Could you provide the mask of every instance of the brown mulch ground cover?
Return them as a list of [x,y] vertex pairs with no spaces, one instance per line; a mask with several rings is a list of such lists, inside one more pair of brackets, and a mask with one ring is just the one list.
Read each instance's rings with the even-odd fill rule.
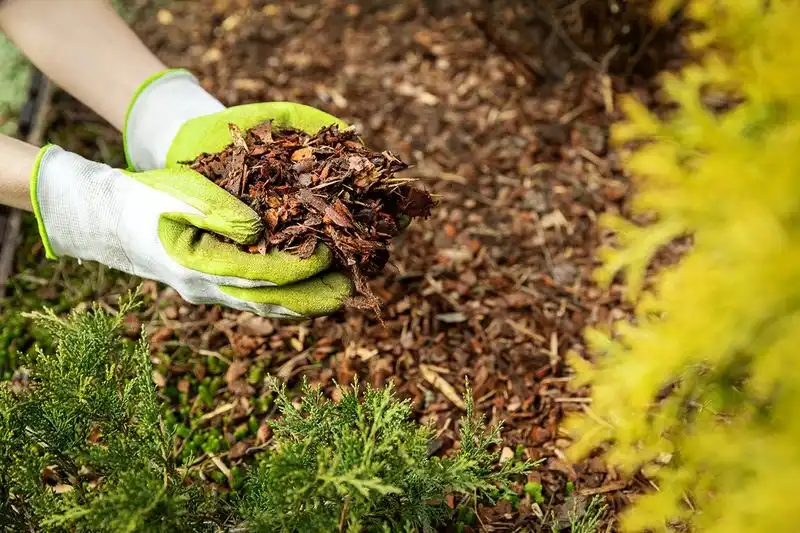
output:
[[[370,148],[393,151],[412,167],[401,175],[416,178],[440,203],[429,220],[415,222],[393,241],[389,265],[370,285],[383,304],[383,326],[372,312],[352,310],[301,324],[286,324],[220,308],[185,304],[173,291],[148,281],[144,290],[159,303],[130,325],[148,324],[158,385],[182,416],[216,428],[227,443],[216,459],[232,466],[270,439],[263,419],[271,413],[260,378],[268,372],[294,382],[303,375],[335,395],[334,382],[347,383],[356,375],[378,387],[393,379],[401,394],[412,398],[420,421],[436,423],[441,453],[447,451],[455,439],[465,376],[470,378],[478,406],[492,422],[505,421],[506,456],[516,453],[545,462],[530,477],[543,484],[546,503],[539,506],[524,497],[517,510],[507,503],[479,512],[484,531],[541,530],[542,515],[564,515],[567,484],[576,487],[569,505],[601,493],[611,508],[600,531],[613,530],[613,514],[646,486],[645,480],[624,481],[597,458],[572,466],[562,452],[570,443],[558,429],[565,412],[591,409],[586,397],[567,390],[564,357],[569,350],[583,350],[582,329],[588,324],[606,324],[625,315],[618,287],[604,292],[592,285],[593,253],[603,237],[595,225],[601,212],[623,209],[630,190],[616,153],[608,147],[608,126],[619,117],[616,96],[632,91],[650,103],[655,96],[651,76],[678,55],[675,36],[655,32],[626,12],[616,18],[589,3],[381,1],[268,2],[223,0],[174,1],[140,15],[135,29],[168,64],[192,69],[205,87],[229,105],[286,99],[318,107],[358,127]],[[62,97],[54,124],[98,122],[79,106]],[[201,455],[197,464],[216,471],[215,461]],[[210,388],[199,385],[213,375]]]

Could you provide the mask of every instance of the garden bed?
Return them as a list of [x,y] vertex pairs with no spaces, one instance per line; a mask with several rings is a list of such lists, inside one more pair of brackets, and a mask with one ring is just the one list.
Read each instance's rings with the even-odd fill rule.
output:
[[[542,498],[522,493],[520,502],[504,501],[494,509],[479,509],[480,531],[549,530],[552,522],[567,527],[569,510],[585,508],[590,498],[601,494],[608,506],[600,531],[613,530],[613,514],[646,485],[643,481],[627,482],[596,459],[572,466],[563,454],[569,443],[558,427],[566,412],[592,409],[584,395],[568,390],[564,356],[570,350],[583,350],[582,329],[588,324],[607,324],[626,313],[618,286],[603,292],[592,284],[593,254],[600,241],[595,222],[604,211],[623,209],[629,187],[616,155],[608,146],[608,127],[619,115],[615,96],[633,90],[647,100],[653,92],[650,80],[633,72],[607,73],[566,54],[561,74],[550,80],[526,74],[527,51],[516,57],[492,39],[463,3],[441,3],[431,11],[424,2],[250,2],[199,0],[142,12],[134,28],[169,65],[191,68],[205,87],[229,105],[286,99],[318,107],[359,128],[370,148],[394,151],[412,167],[402,174],[418,179],[439,203],[430,220],[416,221],[393,242],[390,264],[369,286],[383,303],[382,321],[369,311],[353,310],[299,324],[287,324],[217,307],[188,305],[171,289],[145,281],[145,296],[154,303],[128,321],[133,335],[144,323],[153,349],[156,383],[170,410],[167,418],[183,439],[178,453],[195,451],[195,467],[223,488],[234,481],[236,465],[267,445],[270,435],[264,420],[275,412],[261,379],[267,372],[294,383],[303,375],[335,396],[334,381],[346,384],[356,375],[378,387],[393,379],[401,396],[411,397],[417,417],[438,427],[436,453],[447,453],[454,441],[465,377],[470,379],[478,407],[492,423],[504,421],[505,458],[516,455],[545,462],[531,475],[530,483],[542,485]],[[118,135],[70,98],[60,94],[53,113],[49,139],[89,157],[121,165]],[[136,281],[99,271],[103,281],[89,292],[110,299]],[[66,261],[50,279],[50,286],[80,283],[86,269]],[[30,280],[17,279],[16,292],[35,291],[45,302],[62,298]],[[30,278],[43,251],[34,248],[20,268]],[[524,20],[525,3],[518,4],[516,21]]]

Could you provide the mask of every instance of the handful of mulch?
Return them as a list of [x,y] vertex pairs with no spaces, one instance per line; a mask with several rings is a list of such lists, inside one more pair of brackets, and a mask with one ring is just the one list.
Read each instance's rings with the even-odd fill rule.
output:
[[245,248],[250,252],[264,254],[274,247],[307,259],[313,254],[318,244],[323,243],[332,250],[336,267],[347,273],[354,283],[358,295],[347,304],[355,307],[372,309],[380,316],[380,303],[366,281],[381,272],[389,259],[388,245],[401,229],[401,219],[427,218],[435,204],[429,192],[410,186],[413,180],[395,177],[396,173],[409,167],[391,152],[375,152],[367,149],[352,129],[341,130],[336,126],[324,127],[315,136],[293,129],[274,129],[270,120],[243,133],[233,124],[229,125],[233,142],[220,152],[200,155],[188,164],[195,170],[243,201],[263,217],[265,230],[259,244]]

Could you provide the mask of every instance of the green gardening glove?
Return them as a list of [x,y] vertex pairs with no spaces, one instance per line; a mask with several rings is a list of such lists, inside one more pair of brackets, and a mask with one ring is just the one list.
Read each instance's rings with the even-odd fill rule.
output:
[[[124,133],[126,155],[130,170],[124,174],[136,182],[146,182],[148,189],[162,192],[183,205],[168,210],[152,199],[140,198],[129,208],[156,218],[156,238],[150,240],[148,250],[161,248],[172,263],[191,272],[192,282],[152,272],[149,277],[171,284],[190,302],[218,303],[268,316],[313,316],[327,314],[339,309],[352,293],[352,285],[343,273],[328,272],[333,256],[327,247],[320,245],[312,257],[304,259],[275,250],[263,255],[244,252],[237,245],[224,242],[217,235],[228,237],[240,244],[254,244],[263,230],[262,222],[255,212],[215,184],[179,163],[193,159],[201,153],[220,151],[231,142],[228,124],[233,123],[244,131],[270,118],[277,127],[291,127],[313,133],[333,123],[346,127],[339,119],[311,107],[284,102],[252,104],[226,108],[199,86],[191,74],[182,70],[169,70],[145,82],[134,98],[128,113]],[[153,270],[156,251],[143,254]],[[157,258],[158,264],[166,261],[163,255]]]
[[302,260],[285,252],[276,251],[265,255],[245,252],[236,244],[222,241],[223,236],[241,244],[253,243],[259,235],[262,221],[254,211],[224,190],[194,171],[184,168],[158,169],[140,172],[123,171],[86,159],[50,144],[42,149],[33,174],[32,187],[34,209],[48,257],[55,258],[61,255],[96,261],[127,273],[169,284],[191,303],[220,304],[270,317],[296,318],[328,314],[340,308],[352,289],[349,280],[340,273],[326,272],[331,262],[330,250],[322,248],[311,258]]

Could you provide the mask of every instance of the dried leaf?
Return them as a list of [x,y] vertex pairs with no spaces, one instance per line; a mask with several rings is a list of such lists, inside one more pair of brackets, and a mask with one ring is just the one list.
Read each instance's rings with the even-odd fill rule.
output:
[[279,244],[293,238],[308,232],[310,228],[303,226],[290,226],[284,230],[274,235],[270,239],[270,243],[274,245],[275,244]]
[[303,187],[307,187],[313,184],[313,175],[307,172],[302,174],[298,175],[297,180],[299,185]]
[[514,452],[511,448],[506,446],[502,448],[501,454],[499,459],[499,463],[502,464],[506,463],[514,457]]

